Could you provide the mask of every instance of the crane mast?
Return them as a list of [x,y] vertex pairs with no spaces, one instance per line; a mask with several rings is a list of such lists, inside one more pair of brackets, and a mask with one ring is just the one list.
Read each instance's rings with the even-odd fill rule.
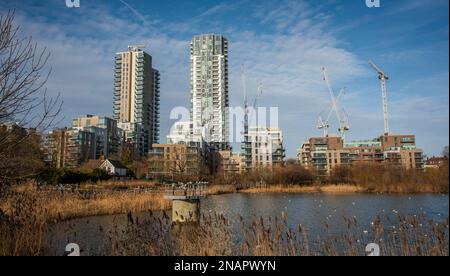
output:
[[377,73],[381,83],[382,99],[383,112],[384,122],[384,132],[386,135],[390,133],[389,120],[388,106],[387,93],[387,88],[386,83],[389,78],[378,66],[371,61],[369,61],[369,63]]
[[[342,95],[343,94],[345,93],[345,89],[341,89],[341,90],[337,98],[335,97],[333,89],[328,74],[327,68],[323,67],[324,80],[325,80],[327,84],[328,90],[329,91],[332,103],[332,108],[328,116],[327,121],[322,124],[324,130],[324,134],[328,132],[329,125],[328,122],[332,112],[334,111],[339,122],[339,133],[341,138],[345,139],[346,132],[350,130],[350,127],[348,123],[348,119],[347,116],[341,116],[338,106],[338,102]],[[319,127],[321,123],[321,118],[319,118]]]
[[241,79],[244,97],[244,131],[243,136],[244,140],[242,145],[242,149],[244,153],[245,167],[245,168],[248,172],[251,169],[252,165],[252,147],[249,134],[249,114],[248,101],[246,83],[245,68],[243,64],[241,67]]

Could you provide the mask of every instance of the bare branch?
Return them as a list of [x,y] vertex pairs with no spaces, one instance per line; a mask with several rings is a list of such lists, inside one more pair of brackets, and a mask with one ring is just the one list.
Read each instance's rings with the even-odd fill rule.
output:
[[[15,11],[9,11],[4,15],[0,15],[0,161],[0,179],[10,175],[21,178],[29,173],[15,174],[14,167],[29,169],[38,164],[22,149],[23,145],[32,141],[31,134],[42,133],[53,127],[60,122],[60,115],[63,103],[59,94],[55,97],[49,97],[45,88],[52,69],[46,69],[50,54],[46,48],[41,50],[31,37],[20,37],[20,27],[14,25]],[[14,131],[2,129],[1,126],[7,124],[15,124],[20,128],[37,130],[36,132],[18,133]],[[35,154],[40,155],[40,151],[36,149]],[[26,162],[33,165],[27,167]]]

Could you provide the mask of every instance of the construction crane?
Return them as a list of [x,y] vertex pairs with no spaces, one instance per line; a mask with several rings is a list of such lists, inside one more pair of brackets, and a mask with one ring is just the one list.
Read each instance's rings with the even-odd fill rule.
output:
[[370,60],[369,59],[369,64],[375,69],[381,82],[382,100],[383,109],[384,121],[384,132],[386,136],[390,133],[389,122],[388,106],[387,93],[386,83],[389,78],[379,67]]
[[[263,84],[260,82],[258,85],[257,89],[257,93],[254,99],[253,106],[253,111],[250,115],[250,120],[248,121],[252,122],[253,117],[253,113],[254,114],[258,115],[257,104],[258,106],[258,100],[261,96],[263,92]],[[256,115],[256,127],[260,126],[259,125],[259,121],[258,123],[259,117],[258,119]]]
[[241,64],[241,71],[240,73],[243,91],[244,97],[244,129],[243,136],[244,140],[242,146],[242,150],[244,151],[245,167],[245,168],[248,172],[252,167],[252,144],[250,140],[249,131],[249,115],[248,100],[246,82],[245,66]]
[[[332,107],[331,112],[333,112],[334,111],[339,122],[339,129],[338,129],[341,139],[345,139],[346,132],[350,130],[350,127],[348,121],[348,117],[346,116],[342,116],[339,110],[338,104],[338,100],[335,97],[335,96],[331,83],[330,79],[328,75],[328,71],[326,67],[323,67],[323,73],[325,82],[326,81],[327,85],[330,95],[332,103]],[[345,93],[345,88],[343,88],[339,94],[338,99],[340,99],[341,95]],[[325,125],[328,124],[328,120],[327,120]],[[329,128],[329,124],[327,127]]]
[[[263,94],[263,88],[262,83],[259,83],[257,89],[257,93],[253,102],[252,110],[249,109],[248,102],[247,88],[246,79],[246,73],[245,66],[241,64],[241,70],[240,74],[243,91],[244,97],[244,130],[243,134],[244,140],[242,144],[242,148],[244,152],[245,166],[247,171],[252,168],[252,142],[250,139],[249,131],[253,116],[256,111],[257,113],[257,106],[259,97]],[[258,124],[256,121],[256,127],[255,132],[256,130],[256,137],[258,134]]]
[[[330,125],[329,122],[334,111],[336,106],[332,104],[331,108],[326,118],[326,120],[323,120],[322,115],[323,111],[321,114],[318,119],[317,126],[317,127],[319,130],[323,130],[323,136],[326,137],[329,135],[329,129]],[[336,99],[336,105],[338,104],[342,96],[345,92],[344,88],[343,90],[342,88],[337,98]]]

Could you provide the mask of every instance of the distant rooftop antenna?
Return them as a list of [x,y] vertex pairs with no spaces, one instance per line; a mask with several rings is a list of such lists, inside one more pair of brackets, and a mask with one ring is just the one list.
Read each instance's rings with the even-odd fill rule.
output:
[[143,49],[146,48],[146,45],[129,45],[128,48],[129,51],[138,51]]

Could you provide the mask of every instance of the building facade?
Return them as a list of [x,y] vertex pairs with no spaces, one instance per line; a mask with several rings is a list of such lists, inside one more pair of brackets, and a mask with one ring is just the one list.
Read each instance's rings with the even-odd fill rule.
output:
[[448,166],[449,160],[447,157],[438,157],[432,156],[434,157],[427,158],[426,162],[425,160],[425,166],[424,164],[425,169],[436,169],[446,165]]
[[[128,51],[117,53],[115,59],[114,90],[113,117],[126,131],[125,137],[138,148],[140,154],[143,156],[150,150],[152,143],[158,143],[159,137],[159,99],[160,95],[159,88],[159,81],[160,77],[159,72],[152,67],[152,57],[142,50],[141,46],[129,46]],[[134,133],[138,131],[142,133]],[[142,137],[143,141],[139,141]]]
[[415,135],[385,135],[372,140],[344,142],[341,137],[328,136],[326,137],[312,137],[299,148],[298,162],[306,167],[313,167],[318,171],[319,175],[329,175],[337,166],[350,165],[356,162],[364,162],[388,164],[406,169],[416,169],[421,170],[424,168],[423,157],[423,151],[415,146]]
[[197,143],[190,143],[186,144],[154,144],[148,156],[148,162],[149,166],[148,177],[153,179],[162,178],[189,177],[198,177],[203,172],[205,167],[204,154]]
[[210,153],[213,155],[209,159],[212,160],[210,169],[213,174],[232,175],[241,174],[246,171],[245,160],[244,155],[238,153],[234,153],[230,150],[222,150],[220,151]]
[[91,159],[96,159],[96,138],[94,133],[77,129],[69,129],[66,128],[49,132],[45,140],[45,161],[58,168],[75,168],[87,161]]
[[281,129],[277,128],[255,127],[250,127],[248,134],[250,143],[252,160],[252,169],[277,166],[282,165],[283,161],[285,157],[285,150],[283,146],[283,140],[282,133]]
[[189,121],[186,121],[182,122],[176,122],[173,126],[171,130],[169,135],[167,135],[167,143],[169,144],[173,144],[188,143],[192,141],[192,137],[191,133],[192,127],[192,123]]
[[194,37],[191,42],[191,86],[190,90],[191,108],[190,112],[193,131],[193,140],[200,143],[202,139],[212,145],[216,145],[218,149],[226,149],[229,145],[229,118],[228,109],[229,105],[228,90],[228,42],[226,38],[220,35],[200,35]]
[[305,141],[298,150],[297,153],[297,162],[303,166],[305,167],[309,167],[311,164],[310,165],[311,160],[310,156],[311,149],[309,141],[310,140],[306,141]]
[[89,132],[94,133],[96,138],[96,154],[95,159],[106,158],[119,155],[119,148],[121,144],[121,130],[118,129],[117,121],[111,118],[91,115],[87,115],[84,117],[80,117],[73,120],[72,124],[72,128]]

